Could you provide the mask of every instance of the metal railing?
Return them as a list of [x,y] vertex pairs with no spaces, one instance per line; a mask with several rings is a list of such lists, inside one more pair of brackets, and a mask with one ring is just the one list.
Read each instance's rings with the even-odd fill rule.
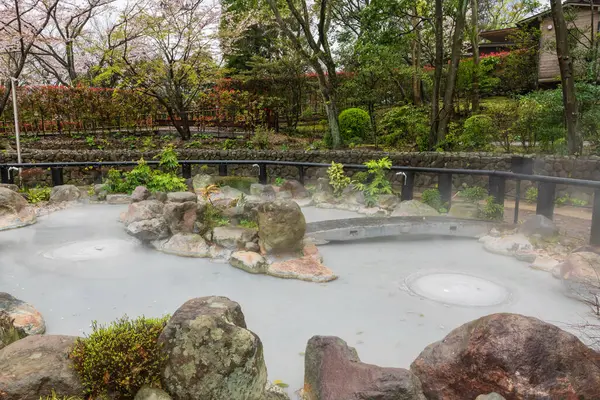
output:
[[[553,220],[556,185],[567,185],[594,189],[590,238],[590,244],[600,246],[600,181],[585,180],[539,175],[532,174],[533,167],[531,158],[514,157],[512,165],[513,172],[505,171],[401,166],[392,166],[391,170],[405,176],[401,193],[401,200],[412,200],[416,173],[438,174],[438,187],[442,201],[450,206],[452,199],[452,175],[488,176],[489,181],[489,193],[498,204],[504,205],[506,181],[511,180],[516,182],[515,204],[514,211],[514,223],[518,223],[521,181],[538,182],[538,195],[536,209],[536,213]],[[298,168],[298,180],[304,184],[306,168],[328,168],[331,164],[323,163],[267,160],[180,160],[183,178],[192,178],[191,165],[219,165],[219,176],[227,176],[229,165],[251,165],[256,168],[259,183],[266,184],[268,180],[267,166],[290,166]],[[53,185],[64,185],[63,168],[76,167],[89,167],[93,168],[135,166],[139,163],[134,161],[115,161],[113,162],[64,162],[42,163],[12,163],[0,164],[0,176],[2,183],[10,183],[14,181],[11,171],[18,169],[41,168],[50,168]],[[366,166],[362,164],[344,164],[344,168],[348,169],[367,170]],[[147,161],[148,165],[158,166],[159,161]]]

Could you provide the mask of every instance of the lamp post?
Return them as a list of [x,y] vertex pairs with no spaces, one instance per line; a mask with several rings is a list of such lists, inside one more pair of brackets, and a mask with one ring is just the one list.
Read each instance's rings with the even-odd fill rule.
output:
[[17,102],[16,87],[15,83],[17,82],[17,78],[11,76],[11,85],[13,105],[13,110],[15,127],[15,131],[17,151],[18,162],[20,165],[22,161],[20,147],[20,132],[19,128],[18,107]]

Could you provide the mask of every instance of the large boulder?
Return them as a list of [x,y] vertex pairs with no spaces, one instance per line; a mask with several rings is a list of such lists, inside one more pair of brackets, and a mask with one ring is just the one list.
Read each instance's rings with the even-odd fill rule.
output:
[[19,191],[19,187],[18,186],[14,184],[0,183],[0,188],[5,188],[11,190],[15,192],[17,192]]
[[169,235],[169,227],[163,217],[159,218],[147,219],[138,221],[131,223],[126,226],[126,232],[140,240],[145,242],[167,238]]
[[197,202],[197,196],[195,193],[189,192],[169,192],[171,193],[167,193],[167,201],[175,203]]
[[337,337],[329,336],[313,336],[308,342],[305,354],[305,379],[303,395],[305,400],[357,400],[366,399],[389,400],[426,400],[422,392],[419,380],[415,375],[406,369],[396,368],[386,368],[361,362],[355,349],[348,346],[346,342]]
[[161,218],[163,214],[164,208],[164,204],[156,200],[145,200],[130,204],[127,211],[122,218],[122,222],[128,224],[139,221],[157,218]]
[[391,211],[395,209],[399,202],[399,199],[397,195],[393,194],[383,194],[378,196],[377,202],[377,206],[380,208]]
[[532,215],[525,220],[519,228],[519,232],[520,232],[527,236],[539,235],[543,238],[553,237],[558,235],[559,231],[557,226],[553,221],[542,215]]
[[159,338],[159,343],[163,345],[163,351],[167,359],[162,375],[162,380],[165,390],[177,399],[218,400],[263,400],[267,378],[267,373],[264,361],[262,344],[258,336],[246,328],[245,320],[239,304],[224,297],[211,296],[189,300],[174,313]]
[[131,196],[127,194],[109,194],[107,195],[106,196],[106,201],[108,204],[115,205],[129,204],[131,201]]
[[468,219],[479,219],[481,214],[479,206],[477,204],[465,202],[453,202],[448,213],[448,215],[455,218]]
[[71,201],[78,201],[81,197],[81,192],[76,186],[72,185],[61,185],[57,186],[54,186],[51,191],[49,202],[51,203],[55,203]]
[[256,252],[248,251],[237,251],[232,254],[229,262],[232,266],[236,268],[241,269],[247,272],[257,274],[263,274],[267,272],[268,264],[264,257]]
[[511,256],[519,256],[523,254],[531,255],[533,251],[533,246],[530,242],[527,237],[522,234],[510,234],[512,235],[500,236],[482,236],[479,240],[483,245],[485,250],[495,254]]
[[304,216],[299,206],[295,202],[288,200],[275,200],[277,201],[263,203],[258,206],[258,224],[259,228],[258,232],[260,245],[265,251],[282,252],[300,250],[306,229],[306,224]]
[[297,199],[309,197],[310,195],[303,185],[299,181],[293,180],[287,180],[280,186],[280,192],[289,192],[292,198]]
[[296,279],[311,282],[319,282],[317,283],[328,282],[337,279],[337,277],[329,268],[322,264],[321,260],[312,256],[304,255],[304,256],[283,261],[274,262],[268,266],[267,274],[276,277],[288,279]]
[[163,390],[145,385],[139,389],[134,398],[134,400],[171,400],[171,396]]
[[563,281],[568,290],[568,294],[573,297],[592,302],[593,305],[600,294],[600,255],[593,252],[578,252],[571,253],[559,267],[559,276]]
[[395,207],[391,215],[392,217],[396,217],[423,216],[438,216],[439,212],[432,207],[426,204],[416,200],[406,200],[408,201],[403,201]]
[[134,190],[131,195],[131,202],[138,202],[146,200],[150,198],[151,194],[149,190],[144,186],[137,186]]
[[252,228],[224,226],[222,227],[215,227],[212,232],[211,238],[214,243],[227,249],[236,250],[245,248],[246,243],[256,241],[257,234],[257,230]]
[[424,392],[428,399],[460,400],[476,398],[479,394],[494,392],[509,399],[594,399],[600,392],[600,354],[589,348],[573,335],[538,319],[515,314],[502,313],[489,315],[463,325],[449,333],[443,340],[429,345],[411,365],[411,370],[420,378]]
[[192,257],[205,258],[210,256],[210,247],[206,242],[203,237],[197,234],[191,234],[177,233],[166,240],[153,242],[153,244],[156,249],[165,253],[186,257]]
[[23,196],[7,188],[0,187],[0,230],[10,229],[24,226],[35,223],[36,218],[34,209],[29,205]]
[[164,211],[163,216],[172,234],[180,233],[191,233],[193,232],[197,216],[197,206],[194,193],[189,193],[194,197],[194,201],[174,202],[169,201],[164,204]]
[[46,335],[42,336],[35,335],[25,338],[11,344],[0,351],[0,398],[4,400],[37,400],[51,395],[54,391],[60,398],[72,396],[83,397],[83,387],[69,359],[69,354],[77,338],[69,336]]
[[4,292],[0,292],[0,310],[6,313],[11,320],[12,318],[14,327],[22,330],[27,335],[34,335],[43,334],[46,329],[44,318],[42,316],[32,305],[16,298],[9,294]]

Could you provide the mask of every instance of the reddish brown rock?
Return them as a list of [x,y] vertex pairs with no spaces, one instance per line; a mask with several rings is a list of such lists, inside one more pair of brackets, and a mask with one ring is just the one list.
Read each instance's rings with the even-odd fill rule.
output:
[[361,362],[355,349],[349,346],[340,338],[329,336],[314,336],[308,342],[305,354],[305,380],[303,392],[304,400],[361,400],[365,399],[382,400],[425,400],[419,379],[408,370],[399,368],[385,368]]
[[600,394],[600,354],[589,348],[573,335],[540,320],[515,314],[493,314],[465,324],[454,330],[441,341],[429,345],[411,365],[411,369],[421,380],[424,392],[429,400],[456,400],[473,399],[483,393],[494,392],[508,399],[598,399]]
[[44,318],[42,316],[33,306],[23,301],[16,298],[9,294],[4,292],[0,292],[0,310],[4,311],[13,322],[14,327],[22,330],[27,335],[43,334],[46,329]]
[[25,226],[36,222],[36,218],[34,208],[30,207],[25,198],[18,193],[4,187],[0,187],[0,230],[10,229]]
[[327,282],[337,279],[337,276],[328,268],[321,263],[319,259],[311,255],[279,262],[274,262],[268,267],[267,274],[275,277],[295,279],[312,282]]

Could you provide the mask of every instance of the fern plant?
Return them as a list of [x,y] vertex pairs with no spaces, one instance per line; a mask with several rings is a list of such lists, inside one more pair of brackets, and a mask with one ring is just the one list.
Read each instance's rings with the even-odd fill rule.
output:
[[390,170],[392,163],[388,157],[383,158],[378,160],[371,160],[364,163],[367,167],[368,178],[364,179],[356,180],[352,182],[358,190],[362,191],[365,197],[365,204],[368,206],[374,206],[381,194],[393,194],[391,183],[386,176],[386,172]]

